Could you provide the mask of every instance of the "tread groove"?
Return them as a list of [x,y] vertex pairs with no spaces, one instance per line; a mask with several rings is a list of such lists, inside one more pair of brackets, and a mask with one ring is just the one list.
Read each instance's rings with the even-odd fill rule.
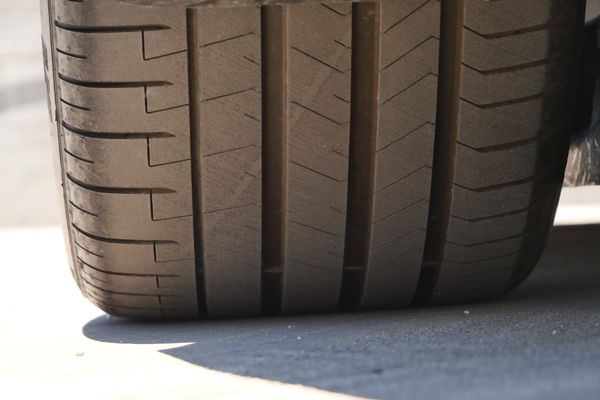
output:
[[92,265],[86,262],[82,259],[80,257],[76,257],[77,261],[89,268],[98,272],[108,275],[118,276],[141,277],[153,277],[151,278],[159,277],[180,278],[180,275],[170,274],[151,274],[129,273],[117,272],[105,270]]
[[66,176],[69,181],[75,185],[81,188],[91,191],[99,193],[126,194],[146,194],[159,193],[163,194],[172,193],[177,193],[173,190],[168,188],[143,188],[121,187],[109,187],[93,185],[84,182],[78,179],[73,177],[71,174],[67,173]]
[[104,256],[95,252],[92,251],[87,248],[79,243],[77,240],[74,240],[74,244],[79,248],[87,253],[100,258],[104,258]]
[[141,25],[121,26],[117,27],[113,26],[96,26],[92,27],[88,26],[75,25],[64,23],[59,21],[55,21],[54,23],[56,27],[66,30],[74,32],[85,33],[112,33],[137,32],[157,30],[165,30],[172,29],[168,26],[162,25]]
[[206,290],[204,272],[204,250],[202,237],[203,213],[202,197],[200,192],[202,168],[201,159],[202,149],[200,139],[200,125],[201,125],[199,108],[202,101],[200,87],[200,67],[199,63],[200,51],[200,43],[199,10],[195,8],[188,8],[186,12],[188,57],[189,89],[190,147],[192,169],[191,178],[192,197],[194,218],[193,219],[195,266],[195,281],[199,314],[204,317],[207,313]]
[[90,111],[90,109],[85,107],[74,104],[67,101],[61,98],[60,100],[61,102],[62,103],[73,108],[83,111]]
[[126,132],[104,132],[87,130],[75,127],[64,121],[61,122],[62,127],[73,133],[83,137],[97,139],[138,139],[161,138],[170,138],[175,136],[166,132],[150,132],[146,133]]
[[353,31],[352,48],[351,112],[350,135],[350,149],[344,261],[344,266],[339,306],[343,308],[356,308],[360,303],[364,289],[366,273],[370,250],[375,182],[375,159],[377,144],[378,120],[378,107],[380,56],[380,16],[381,8],[379,2],[353,3],[352,24]]
[[117,295],[130,296],[146,298],[161,298],[159,297],[168,298],[177,298],[181,296],[176,295],[172,295],[164,294],[160,295],[154,294],[136,293],[117,291],[108,290],[104,288],[99,287],[88,280],[84,278],[87,284],[88,284],[98,291],[112,295]]
[[426,0],[421,4],[406,15],[401,19],[396,22],[382,33],[386,34],[391,31],[396,27],[400,25],[403,22],[418,12],[428,4],[431,0]]
[[58,78],[63,81],[70,84],[82,87],[95,88],[125,88],[148,87],[171,86],[173,83],[166,81],[140,81],[118,82],[106,82],[86,81],[73,78],[60,73],[58,73]]
[[283,268],[285,257],[285,232],[287,141],[287,27],[287,6],[266,6],[261,9],[262,55],[262,146],[263,150],[262,167],[262,279],[261,308],[263,313],[274,314],[281,312],[283,284]]
[[450,214],[452,188],[455,166],[456,151],[459,126],[459,114],[460,92],[462,73],[462,64],[461,60],[463,41],[464,0],[446,1],[441,3],[441,14],[439,72],[438,96],[436,124],[429,214],[422,268],[414,299],[414,303],[421,305],[427,303],[432,295],[438,280],[444,253]]
[[71,157],[87,164],[94,164],[95,162],[91,160],[83,158],[83,157],[77,155],[65,148],[63,151],[64,151],[64,153]]
[[485,76],[519,71],[540,66],[546,65],[552,62],[561,57],[565,57],[565,54],[556,54],[546,58],[516,65],[509,66],[484,70],[475,67],[464,62],[461,64],[465,67]]
[[177,242],[170,240],[144,240],[124,239],[108,238],[99,236],[89,232],[81,228],[75,224],[70,224],[76,231],[89,238],[98,241],[107,243],[124,244],[149,245],[154,245],[158,243],[163,244],[177,244]]
[[546,30],[564,23],[564,21],[555,21],[547,23],[532,26],[525,28],[492,33],[488,34],[483,34],[474,29],[464,25],[463,29],[467,30],[485,39],[491,40],[495,39],[499,39],[507,37],[530,33]]
[[70,52],[66,50],[63,50],[59,48],[56,48],[56,52],[65,56],[80,59],[85,60],[88,58],[85,56],[81,55]]
[[473,243],[460,243],[451,241],[447,241],[447,244],[460,247],[466,248],[470,248],[487,245],[488,244],[499,243],[505,241],[521,238],[531,233],[531,230],[526,230],[526,231],[518,234],[491,240]]
[[505,106],[514,105],[524,103],[534,100],[540,99],[551,96],[555,94],[561,89],[562,89],[565,84],[561,82],[554,85],[546,88],[544,91],[530,95],[518,98],[483,104],[479,104],[465,98],[461,96],[461,100],[473,106],[484,110],[489,109]]
[[80,211],[93,217],[98,217],[98,215],[83,208],[75,203],[71,200],[68,200],[69,204]]

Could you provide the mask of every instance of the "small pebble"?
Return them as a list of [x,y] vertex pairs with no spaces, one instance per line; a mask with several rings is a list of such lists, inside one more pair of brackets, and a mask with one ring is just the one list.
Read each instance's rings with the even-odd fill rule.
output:
[[466,315],[470,315],[470,311],[469,310],[465,310],[464,313]]
[[553,330],[552,333],[552,335],[556,335],[557,334],[557,330]]
[[303,337],[299,336],[298,335],[297,340],[301,340],[302,338]]
[[78,357],[81,357],[85,355],[85,353],[83,352],[79,352],[75,354],[77,358]]

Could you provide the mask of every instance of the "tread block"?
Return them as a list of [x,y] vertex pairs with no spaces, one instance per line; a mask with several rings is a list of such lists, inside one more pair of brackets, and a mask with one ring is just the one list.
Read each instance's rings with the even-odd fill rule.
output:
[[536,175],[536,163],[537,143],[534,142],[502,150],[483,153],[466,147],[459,143],[457,150],[457,159],[454,183],[474,191],[485,191],[487,187],[492,187],[505,184],[511,185],[516,182]]
[[103,310],[121,315],[171,318],[197,316],[198,306],[196,298],[189,131],[186,13],[184,9],[140,7],[109,0],[57,1],[55,7],[56,84],[60,98],[61,143],[68,214],[76,262],[86,295]]
[[261,156],[262,141],[261,116],[262,109],[261,76],[260,9],[256,7],[199,9],[198,36],[194,40],[199,43],[199,109],[194,111],[200,114],[199,140],[202,146],[201,155],[202,234],[204,253],[204,274],[208,316],[254,315],[260,313],[261,273],[261,231],[262,227]]
[[188,106],[152,113],[148,113],[145,106],[145,89],[140,87],[132,88],[104,88],[79,86],[60,80],[60,88],[62,101],[61,108],[63,120],[63,124],[67,124],[67,129],[91,136],[100,137],[118,137],[126,139],[130,136],[145,137],[150,139],[150,165],[157,165],[189,159],[190,155],[189,135],[190,125],[188,110]]
[[467,220],[475,221],[494,217],[499,214],[503,214],[518,210],[525,210],[531,205],[533,188],[530,182],[526,182],[520,185],[517,185],[511,188],[508,196],[505,189],[501,188],[481,192],[477,192],[457,186],[453,187],[453,195],[457,204],[468,204],[468,207],[461,207],[460,213],[452,215]]
[[193,278],[192,268],[194,264],[194,258],[171,260],[173,261],[163,260],[159,257],[159,249],[166,242],[158,241],[142,241],[138,240],[133,243],[124,240],[92,237],[79,231],[74,231],[74,240],[77,244],[76,251],[78,258],[91,265],[95,265],[108,272],[121,273],[167,275],[175,275],[187,278]]
[[[459,276],[464,275],[470,275],[496,269],[507,269],[515,266],[516,264],[506,266],[501,258],[508,254],[513,256],[519,252],[522,244],[523,235],[521,234],[514,237],[503,240],[488,242],[484,242],[480,244],[469,245],[468,251],[465,251],[465,246],[448,243],[446,252],[448,267],[445,273]],[[480,261],[488,259],[490,261]]]
[[[153,241],[170,241],[177,238],[183,239],[191,233],[191,216],[164,220],[152,220],[151,199],[151,193],[141,194],[100,192],[84,188],[69,181],[67,188],[72,204],[76,205],[71,210],[73,222],[77,227],[94,236],[110,239]],[[181,253],[180,258],[192,258],[193,248],[189,243],[178,243]]]
[[[556,43],[551,47],[551,41],[558,42],[560,38],[554,38],[549,29],[521,33],[514,35],[490,39],[483,36],[477,32],[466,29],[464,33],[464,46],[467,50],[463,59],[464,64],[480,72],[490,74],[499,72],[504,69],[511,70],[523,68],[532,63],[545,63],[564,52]],[[515,47],[523,50],[515,53]]]
[[351,4],[303,4],[288,7],[289,62],[288,81],[288,113],[287,218],[285,241],[285,258],[282,308],[284,312],[308,312],[312,310],[334,310],[337,306],[342,275],[346,211],[350,109],[351,27],[352,17]]
[[[398,1],[394,0],[382,0],[381,5],[381,44],[382,48],[380,65],[385,69],[394,64],[404,56],[426,45],[425,49],[433,43],[437,42],[439,35],[440,7],[439,2],[432,0],[425,1],[421,0]],[[424,63],[423,68],[429,68],[433,59],[436,66],[437,57],[433,57],[431,53],[425,52],[429,59]]]
[[[65,138],[65,148],[68,153],[66,159],[66,173],[75,180],[91,186],[97,186],[100,190],[147,191],[152,193],[152,220],[156,221],[192,215],[190,179],[190,161],[185,161],[153,167],[148,166],[147,142],[143,140],[111,140],[87,138],[83,139],[84,143],[71,133],[66,133]],[[169,187],[163,187],[167,181]],[[128,175],[122,172],[128,170]],[[77,157],[70,155],[75,153]]]
[[545,232],[551,224],[548,220],[561,179],[548,177],[555,174],[564,156],[565,145],[560,143],[560,136],[567,135],[565,122],[569,108],[564,100],[569,98],[575,20],[578,2],[553,0],[501,0],[495,1],[465,0],[462,58],[461,98],[454,179],[446,247],[439,280],[432,299],[433,303],[476,299],[485,292],[491,294],[505,292],[528,274],[539,255]]
[[460,108],[461,130],[459,134],[459,139],[462,143],[478,149],[482,149],[514,142],[536,138],[541,132],[549,128],[558,119],[550,118],[546,121],[531,117],[531,115],[540,115],[544,106],[549,102],[548,98],[539,98],[530,101],[484,109],[467,102],[462,102]]
[[[380,117],[378,139],[377,144],[379,150],[424,127],[426,125],[435,125],[435,119],[436,99],[430,95],[437,91],[437,77],[432,74],[428,74],[417,84],[408,87],[403,91],[380,106],[380,115],[386,117]],[[407,104],[411,104],[414,108],[407,107]]]
[[[412,301],[418,282],[423,256],[428,217],[436,115],[436,101],[438,84],[439,34],[440,4],[434,1],[422,2],[400,2],[389,0],[381,3],[382,21],[380,35],[379,115],[375,161],[375,176],[370,250],[361,308],[372,308],[406,306]],[[393,23],[389,15],[395,15],[397,20]]]
[[61,0],[56,0],[55,3],[57,23],[85,30],[125,31],[135,29],[143,32],[144,40],[145,58],[149,59],[187,50],[186,33],[186,24],[185,7],[142,7],[116,0],[87,0],[83,1]]
[[[174,107],[188,104],[188,90],[187,51],[148,60],[144,58],[143,50],[144,46],[142,32],[117,32],[113,33],[77,32],[57,28],[59,74],[75,81],[80,81],[84,85],[141,86],[146,89],[146,103],[148,112],[155,112]],[[63,48],[69,53],[77,54],[77,58],[60,52]],[[167,76],[164,71],[169,71]]]
[[527,213],[511,215],[494,219],[475,222],[469,222],[452,217],[450,218],[447,241],[467,245],[509,237],[521,234],[527,226]]
[[[545,65],[507,72],[489,75],[484,75],[468,67],[463,67],[463,76],[462,99],[482,108],[488,108],[505,103],[522,101],[530,97],[542,96],[563,85],[558,77],[563,76],[565,71],[560,68],[554,68],[550,69]],[[548,82],[556,82],[549,85]]]
[[576,2],[572,1],[552,0],[501,0],[497,1],[477,0],[465,0],[465,26],[483,35],[511,35],[522,30],[526,30],[557,22],[558,17],[567,19],[575,9]]

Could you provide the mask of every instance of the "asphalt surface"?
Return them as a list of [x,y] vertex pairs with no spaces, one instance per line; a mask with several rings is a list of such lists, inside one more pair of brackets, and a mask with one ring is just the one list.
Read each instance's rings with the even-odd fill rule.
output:
[[340,393],[383,399],[411,398],[418,399],[444,398],[449,399],[580,399],[600,397],[600,243],[600,226],[557,229],[537,272],[524,286],[511,295],[492,303],[401,311],[190,323],[165,326],[161,324],[141,324],[121,319],[102,317],[88,322],[83,328],[84,335],[90,339],[110,343],[156,344],[190,342],[184,346],[163,350],[165,354],[196,365],[234,374],[303,385]]
[[274,398],[328,398],[344,395],[383,399],[509,399],[598,399],[600,393],[600,226],[557,228],[541,263],[530,279],[513,294],[489,303],[383,312],[337,314],[237,320],[220,320],[165,324],[134,321],[106,316],[82,298],[68,274],[59,228],[0,230],[0,240],[4,263],[3,290],[0,294],[0,398],[102,399],[111,398]]
[[135,322],[106,316],[80,296],[69,274],[60,228],[59,199],[55,191],[42,70],[37,0],[0,0],[0,244],[2,283],[0,294],[0,398],[88,399],[155,398],[258,398],[262,399],[364,397],[387,399],[429,399],[433,398],[488,399],[504,398],[543,399],[599,399],[600,391],[600,226],[585,226],[592,221],[600,221],[600,190],[591,188],[566,190],[558,215],[561,224],[576,223],[584,225],[556,229],[539,266],[529,280],[513,294],[493,302],[452,307],[416,309],[398,311],[165,324]]

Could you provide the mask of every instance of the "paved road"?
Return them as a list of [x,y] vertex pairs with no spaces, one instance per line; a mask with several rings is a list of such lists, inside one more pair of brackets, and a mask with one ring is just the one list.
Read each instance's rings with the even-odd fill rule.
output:
[[211,398],[331,398],[338,394],[385,399],[507,399],[598,399],[600,395],[600,226],[558,229],[555,233],[538,269],[527,283],[511,295],[494,302],[451,307],[381,312],[166,324],[137,322],[105,316],[79,296],[67,272],[58,228],[0,230],[0,250],[4,259],[3,290],[0,294],[0,398],[17,389],[23,398],[81,398],[84,392],[88,398]]
[[191,344],[162,351],[166,354],[196,365],[236,374],[310,386],[336,392],[369,397],[391,399],[403,398],[414,399],[564,398],[600,398],[600,227],[557,230],[537,274],[522,288],[512,295],[493,303],[443,308],[374,313],[315,316],[184,324],[168,327],[153,324],[141,325],[127,321],[102,317],[86,324],[82,331],[88,338],[109,343],[156,343],[191,342]]

